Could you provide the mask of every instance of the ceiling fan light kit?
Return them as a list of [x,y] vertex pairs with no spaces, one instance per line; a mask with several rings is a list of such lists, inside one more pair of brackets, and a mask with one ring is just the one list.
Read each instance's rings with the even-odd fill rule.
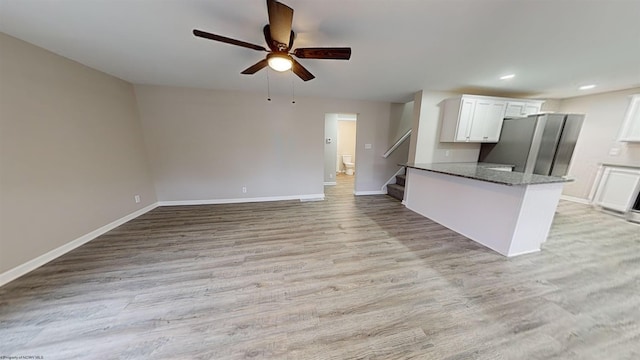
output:
[[292,30],[293,9],[275,0],[266,0],[267,5],[269,24],[262,28],[266,43],[270,51],[261,46],[195,29],[193,33],[195,36],[247,48],[252,50],[268,52],[266,58],[253,65],[241,72],[243,74],[253,74],[267,66],[276,71],[282,72],[290,69],[305,82],[316,77],[294,59],[291,55],[301,59],[322,59],[349,60],[351,55],[351,48],[346,47],[336,48],[299,48],[291,51],[295,38],[295,34]]
[[271,53],[267,55],[267,60],[269,67],[278,72],[283,72],[292,69],[293,60],[288,54],[284,54]]

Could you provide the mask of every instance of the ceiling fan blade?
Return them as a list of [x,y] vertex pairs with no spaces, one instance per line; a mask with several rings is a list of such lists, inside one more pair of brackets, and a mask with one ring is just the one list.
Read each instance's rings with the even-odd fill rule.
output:
[[351,55],[351,48],[347,47],[341,48],[299,48],[295,50],[292,54],[299,58],[326,59],[349,60]]
[[267,59],[264,59],[253,65],[241,72],[243,74],[253,74],[262,69],[268,65]]
[[267,0],[267,4],[271,38],[285,47],[277,50],[282,51],[287,50],[290,43],[292,26],[293,13],[293,9],[275,0]]
[[299,77],[304,81],[308,81],[313,79],[316,77],[294,59],[290,59],[292,60],[292,71]]
[[230,44],[247,48],[260,51],[269,51],[261,46],[245,42],[239,40],[233,39],[218,35],[194,29],[193,33],[195,36],[217,41]]

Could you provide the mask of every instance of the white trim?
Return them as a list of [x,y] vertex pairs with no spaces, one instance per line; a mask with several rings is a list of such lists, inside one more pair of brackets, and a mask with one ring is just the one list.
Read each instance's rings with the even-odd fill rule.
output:
[[605,166],[602,164],[600,164],[596,173],[596,175],[592,184],[592,187],[590,193],[588,197],[589,202],[591,203],[594,201],[596,192],[600,184],[604,170]]
[[565,195],[561,195],[560,199],[561,198],[563,200],[569,201],[581,204],[589,205],[592,203],[587,199],[585,199],[571,196]]
[[617,139],[617,141],[622,142],[640,142],[640,136],[632,134],[630,132],[634,125],[634,121],[638,121],[640,118],[640,94],[629,95],[631,99],[626,111],[622,125],[621,125]]
[[367,195],[385,195],[388,193],[385,191],[381,190],[377,190],[375,191],[354,191],[354,195],[358,196]]
[[626,219],[627,221],[636,225],[640,225],[640,213],[636,211],[629,211],[626,215]]
[[323,193],[322,197],[308,198],[300,199],[300,202],[319,201],[324,201],[324,195]]
[[157,202],[146,207],[136,211],[99,228],[63,245],[35,258],[13,268],[1,274],[0,275],[0,287],[17,278],[26,274],[51,261],[84,244],[131,220],[152,210],[159,206]]
[[337,185],[337,182],[333,181],[335,182],[324,182],[323,185],[326,186]]
[[542,251],[539,249],[535,249],[531,250],[525,251],[520,252],[512,253],[506,256],[508,257],[512,257],[529,254],[536,253]]
[[324,193],[322,196],[310,198],[302,198],[301,197],[300,202],[310,202],[319,201],[323,201],[325,200]]
[[401,172],[405,171],[405,167],[403,165],[394,175],[385,182],[381,189],[383,192],[384,190],[386,195],[386,193],[387,185],[391,184],[396,183],[395,180],[397,175],[400,175]]
[[337,120],[340,121],[357,121],[357,114],[353,113],[337,113]]
[[175,206],[198,205],[205,205],[226,204],[241,203],[264,202],[294,200],[306,201],[317,200],[324,200],[324,193],[319,194],[295,195],[268,197],[246,198],[216,199],[202,200],[165,201],[159,201],[157,206]]

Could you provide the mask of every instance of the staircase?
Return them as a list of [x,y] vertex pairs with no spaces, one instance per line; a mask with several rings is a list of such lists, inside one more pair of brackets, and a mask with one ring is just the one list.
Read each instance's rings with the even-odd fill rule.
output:
[[387,187],[387,195],[391,196],[392,197],[401,201],[403,200],[404,194],[406,175],[396,175],[396,183],[394,184],[388,184]]

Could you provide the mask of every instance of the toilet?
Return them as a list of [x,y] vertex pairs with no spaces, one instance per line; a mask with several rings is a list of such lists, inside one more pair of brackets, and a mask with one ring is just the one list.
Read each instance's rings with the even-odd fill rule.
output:
[[342,155],[342,159],[345,169],[345,174],[348,175],[354,175],[355,164],[352,161],[352,155]]

